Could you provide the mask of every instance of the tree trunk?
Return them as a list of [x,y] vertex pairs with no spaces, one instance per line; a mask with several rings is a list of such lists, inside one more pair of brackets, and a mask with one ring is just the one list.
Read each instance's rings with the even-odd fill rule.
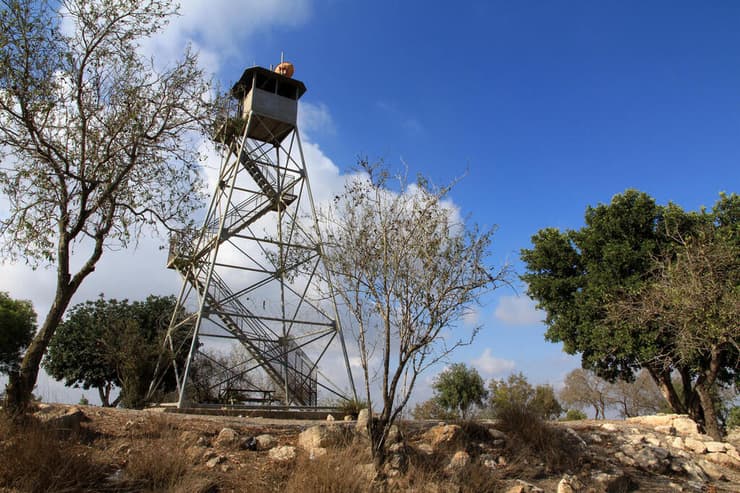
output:
[[387,435],[386,431],[388,420],[382,417],[376,418],[370,418],[369,423],[369,433],[371,450],[374,466],[378,477],[382,479],[384,476],[384,467],[386,460],[386,450],[385,443]]
[[7,402],[8,408],[13,415],[19,415],[26,412],[32,400],[32,393],[36,383],[41,361],[52,337],[61,320],[74,292],[70,286],[58,286],[54,302],[51,307],[40,330],[33,339],[24,356],[18,371],[10,374],[7,389]]
[[673,411],[679,414],[687,414],[687,408],[681,400],[673,385],[671,378],[670,372],[655,369],[647,366],[646,368],[658,387],[661,393]]
[[704,431],[713,438],[718,441],[722,441],[722,432],[719,423],[717,414],[714,407],[714,403],[709,390],[703,382],[697,382],[695,389],[699,399],[703,413],[703,423]]

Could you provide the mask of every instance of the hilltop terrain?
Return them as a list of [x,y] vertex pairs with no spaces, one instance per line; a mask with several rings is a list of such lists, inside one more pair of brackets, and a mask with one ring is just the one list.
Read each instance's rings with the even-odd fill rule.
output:
[[35,415],[37,420],[18,431],[5,422],[0,431],[0,492],[49,491],[101,491],[254,492],[371,491],[466,492],[480,491],[525,492],[602,492],[645,491],[734,492],[740,490],[740,460],[737,435],[719,443],[697,432],[695,423],[685,417],[674,415],[641,417],[625,421],[583,421],[544,423],[513,416],[508,422],[444,423],[410,421],[393,430],[384,482],[377,480],[361,424],[356,421],[293,421],[243,417],[189,415],[80,406],[42,405]]

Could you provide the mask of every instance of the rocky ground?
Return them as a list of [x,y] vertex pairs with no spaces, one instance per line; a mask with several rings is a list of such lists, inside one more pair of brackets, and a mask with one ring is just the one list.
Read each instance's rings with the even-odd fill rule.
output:
[[[581,421],[554,423],[544,428],[519,429],[491,421],[460,425],[443,423],[405,422],[392,432],[384,487],[390,491],[456,492],[460,491],[547,492],[606,492],[641,491],[740,492],[740,461],[738,437],[730,436],[727,442],[718,442],[698,432],[694,422],[684,416],[663,415],[636,418],[623,421]],[[75,406],[43,405],[35,416],[76,444],[75,453],[84,455],[102,471],[96,487],[85,491],[304,491],[354,491],[379,487],[370,459],[361,416],[359,421],[284,421],[250,418],[188,415]],[[13,454],[13,439],[0,436],[0,454]],[[25,491],[22,486],[12,486],[6,478],[5,491]]]

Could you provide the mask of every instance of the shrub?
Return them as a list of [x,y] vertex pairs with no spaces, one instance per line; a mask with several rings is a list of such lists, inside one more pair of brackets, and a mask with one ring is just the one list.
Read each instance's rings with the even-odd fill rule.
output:
[[544,462],[548,469],[553,472],[564,472],[577,466],[580,460],[580,447],[568,433],[554,425],[543,420],[541,416],[525,407],[508,406],[501,409],[498,415],[499,423],[497,428],[511,435],[515,439],[507,441],[507,445],[514,456],[522,457],[533,456]]
[[587,415],[583,411],[575,409],[569,409],[562,421],[575,421],[587,419]]
[[729,410],[726,422],[726,426],[729,431],[736,428],[740,428],[740,406],[734,406]]

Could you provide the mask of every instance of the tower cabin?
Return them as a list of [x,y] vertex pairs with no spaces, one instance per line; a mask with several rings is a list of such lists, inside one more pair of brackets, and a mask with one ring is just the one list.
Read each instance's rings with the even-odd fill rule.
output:
[[[302,81],[290,78],[293,72],[293,65],[283,61],[274,71],[257,66],[246,69],[240,79],[231,90],[231,96],[239,102],[239,111],[238,116],[244,124],[250,125],[246,136],[253,139],[277,145],[285,139],[296,126],[297,122],[297,101],[306,92],[306,88]],[[250,113],[253,121],[249,121]]]

